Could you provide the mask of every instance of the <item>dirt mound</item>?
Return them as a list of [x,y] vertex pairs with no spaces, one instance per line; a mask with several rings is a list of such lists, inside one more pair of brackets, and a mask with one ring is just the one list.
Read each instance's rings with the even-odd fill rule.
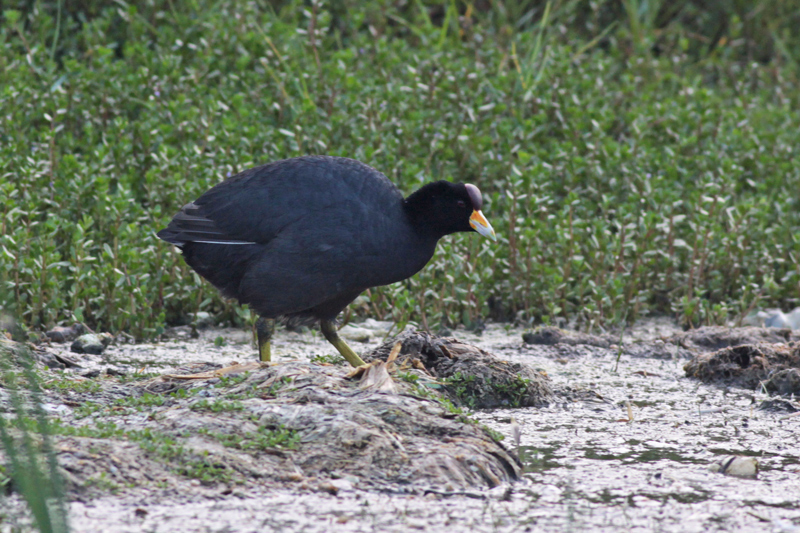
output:
[[800,332],[794,332],[789,329],[750,327],[731,328],[722,326],[706,326],[676,334],[666,340],[666,341],[697,352],[705,352],[719,350],[726,347],[764,343],[774,344],[800,340]]
[[488,408],[542,406],[552,400],[553,393],[547,376],[523,364],[504,361],[489,353],[474,346],[462,343],[454,338],[437,337],[421,332],[412,331],[404,333],[363,356],[365,361],[386,360],[397,342],[401,342],[402,346],[396,364],[401,369],[417,370],[422,373],[415,374],[422,379],[429,377],[438,380],[444,385],[444,390],[453,401],[471,408]]
[[174,374],[157,378],[130,391],[141,414],[132,417],[114,404],[98,412],[99,427],[85,419],[83,428],[56,442],[60,463],[66,472],[72,494],[85,494],[88,488],[158,486],[184,490],[188,480],[201,480],[198,495],[217,485],[251,487],[286,483],[308,489],[334,492],[343,486],[375,490],[454,490],[495,486],[518,479],[521,474],[520,461],[480,425],[434,398],[419,396],[417,386],[397,379],[394,394],[368,387],[356,379],[348,379],[344,368],[297,362],[270,366],[253,363],[242,365],[244,371],[225,372],[230,368],[191,374],[195,380]]
[[781,395],[800,394],[800,343],[795,342],[787,344],[751,344],[729,347],[713,352],[698,355],[683,367],[687,376],[697,378],[705,382],[718,382],[752,388],[764,386],[767,390]]
[[600,336],[565,330],[556,327],[548,326],[542,326],[531,331],[525,332],[522,337],[524,342],[528,344],[539,345],[554,345],[558,344],[577,345],[587,345],[605,348],[610,348],[616,341],[610,336],[606,335]]

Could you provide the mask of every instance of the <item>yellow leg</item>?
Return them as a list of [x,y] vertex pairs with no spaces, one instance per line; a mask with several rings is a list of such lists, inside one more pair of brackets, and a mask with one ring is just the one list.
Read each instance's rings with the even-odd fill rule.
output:
[[329,320],[322,320],[320,323],[320,328],[324,336],[353,367],[357,367],[366,364],[347,344],[338,334],[338,331],[334,322]]
[[267,362],[271,361],[271,345],[270,340],[274,332],[275,326],[275,320],[261,317],[256,322],[257,341],[260,361]]

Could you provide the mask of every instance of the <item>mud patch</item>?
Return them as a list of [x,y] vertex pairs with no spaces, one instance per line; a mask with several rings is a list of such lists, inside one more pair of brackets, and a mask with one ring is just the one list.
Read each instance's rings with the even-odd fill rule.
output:
[[531,331],[525,332],[522,336],[524,342],[528,344],[537,345],[554,345],[558,344],[575,345],[584,345],[595,346],[603,348],[609,348],[616,342],[611,336],[607,335],[598,336],[579,332],[564,330],[550,326],[542,326]]
[[730,347],[713,352],[698,355],[684,367],[687,376],[696,378],[706,382],[716,382],[735,385],[751,389],[763,387],[768,391],[781,395],[800,394],[800,343],[794,342],[787,344],[749,344]]
[[[662,318],[626,328],[621,349],[582,345],[529,345],[522,342],[523,329],[490,323],[482,335],[459,328],[454,334],[463,342],[547,374],[556,399],[544,407],[475,411],[468,415],[506,437],[503,444],[514,449],[517,436],[525,471],[520,481],[486,490],[487,482],[465,490],[423,489],[423,482],[369,484],[367,477],[338,470],[314,471],[311,466],[287,473],[285,478],[244,474],[252,467],[270,472],[259,463],[286,464],[307,449],[325,453],[323,444],[298,442],[300,427],[283,436],[267,417],[247,418],[252,405],[308,408],[317,393],[298,378],[276,373],[264,388],[246,382],[266,368],[202,381],[147,380],[163,374],[210,372],[238,361],[244,367],[255,361],[255,348],[249,343],[250,332],[218,328],[200,329],[196,339],[189,336],[147,344],[112,344],[102,356],[69,353],[69,345],[39,345],[40,350],[76,358],[82,368],[55,372],[40,366],[38,372],[47,386],[47,410],[64,425],[87,435],[65,435],[55,439],[63,448],[64,467],[90,470],[73,481],[89,485],[70,494],[70,514],[74,531],[181,533],[185,531],[369,531],[402,532],[417,530],[480,533],[515,532],[527,528],[539,531],[737,531],[759,533],[765,530],[790,531],[800,525],[796,436],[800,428],[797,402],[751,389],[709,384],[685,377],[683,355],[690,351],[667,340],[681,333],[679,325]],[[310,366],[329,372],[341,404],[349,402],[347,394],[363,402],[386,394],[361,389],[361,381],[341,379],[350,369],[319,364],[336,361],[335,352],[326,340],[312,331],[300,333],[278,328],[272,357],[295,372]],[[416,398],[416,405],[440,407],[444,418],[455,423],[464,415],[450,405],[432,400],[444,380],[410,367],[392,374],[400,398]],[[711,472],[708,466],[731,456],[758,458],[759,478],[739,479]],[[0,496],[0,532],[26,531],[16,516],[20,498]],[[374,337],[357,348],[367,352],[381,345]],[[428,436],[432,452],[442,445],[437,437]],[[99,433],[124,431],[131,439]],[[126,371],[126,376],[108,374],[110,367]],[[326,415],[336,417],[339,404],[333,404]],[[281,438],[285,444],[265,446]]]
[[80,401],[60,390],[49,391],[53,404],[64,402],[74,407],[71,416],[62,416],[57,431],[64,436],[55,443],[72,499],[137,487],[175,491],[191,480],[217,493],[222,485],[249,488],[288,484],[304,489],[335,493],[342,488],[418,492],[426,490],[447,491],[493,487],[519,479],[522,471],[520,460],[497,440],[495,434],[416,384],[398,380],[391,392],[362,386],[358,380],[349,379],[344,367],[296,362],[273,365],[251,363],[228,369],[214,369],[215,365],[196,365],[170,375],[128,385],[127,394],[121,394],[119,383],[95,384],[96,390],[80,392]]
[[436,337],[423,332],[411,331],[404,333],[363,356],[366,361],[382,360],[386,361],[396,342],[401,342],[402,346],[396,363],[400,370],[416,370],[424,373],[421,378],[429,377],[440,381],[443,390],[456,404],[474,408],[525,407],[543,406],[554,398],[548,377],[524,364],[502,360],[487,352],[472,345],[463,343],[454,338]]
[[790,329],[751,327],[734,328],[721,326],[707,326],[675,334],[668,338],[668,342],[696,352],[706,352],[734,346],[765,343],[774,344],[800,340],[800,332],[796,332]]

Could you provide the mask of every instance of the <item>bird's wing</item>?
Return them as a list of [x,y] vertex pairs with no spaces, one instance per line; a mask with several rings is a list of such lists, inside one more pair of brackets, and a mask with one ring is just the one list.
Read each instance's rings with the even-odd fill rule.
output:
[[363,164],[350,159],[312,156],[280,161],[248,170],[212,188],[196,200],[183,207],[166,228],[158,233],[159,238],[180,246],[188,242],[231,244],[267,244],[285,229],[302,220],[318,220],[320,225],[325,223],[327,213],[333,213],[337,204],[350,201],[366,202],[377,206],[386,201],[402,201],[402,195],[384,175]]
[[188,242],[219,244],[254,244],[254,241],[248,241],[231,235],[220,229],[214,221],[203,214],[202,207],[192,202],[183,207],[166,228],[158,232],[157,236],[163,240],[181,247]]

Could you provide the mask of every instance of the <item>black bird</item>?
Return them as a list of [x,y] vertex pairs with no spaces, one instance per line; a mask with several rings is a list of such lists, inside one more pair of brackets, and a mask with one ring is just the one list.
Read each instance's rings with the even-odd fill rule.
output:
[[334,320],[338,314],[365,289],[404,280],[418,272],[428,263],[440,238],[451,233],[475,231],[496,241],[494,230],[481,212],[482,198],[477,186],[440,181],[427,184],[405,199],[393,183],[379,171],[352,159],[322,156],[307,156],[283,160],[248,169],[208,190],[195,201],[185,205],[158,237],[180,248],[187,264],[222,292],[255,310],[260,316],[256,326],[261,361],[270,361],[270,338],[274,331],[274,318],[319,321],[323,334],[354,367],[365,363],[338,335]]

